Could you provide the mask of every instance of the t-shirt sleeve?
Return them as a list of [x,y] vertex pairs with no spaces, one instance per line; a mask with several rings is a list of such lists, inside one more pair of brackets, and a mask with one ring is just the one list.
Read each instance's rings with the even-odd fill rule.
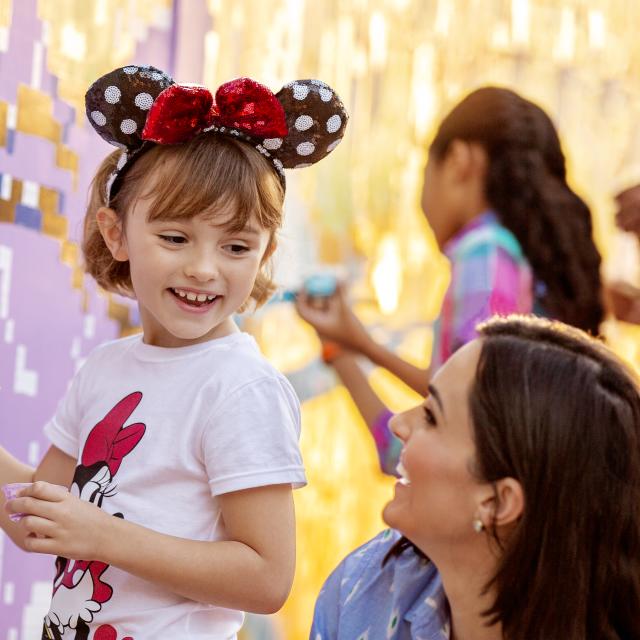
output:
[[268,376],[249,383],[234,392],[213,410],[205,426],[203,437],[203,454],[212,496],[245,489],[277,484],[290,484],[297,488],[307,484],[299,446],[300,426],[300,406],[294,390],[284,377]]
[[74,377],[66,393],[59,403],[54,415],[44,427],[44,433],[53,445],[68,455],[77,459],[79,454],[79,437],[81,421],[81,392],[83,369],[81,369]]
[[456,260],[452,267],[452,276],[450,286],[451,296],[449,302],[453,308],[449,310],[452,321],[451,334],[451,353],[470,341],[477,337],[476,325],[496,314],[504,315],[512,313],[530,313],[532,309],[532,299],[530,271],[527,265],[500,245],[492,242],[486,242],[474,247],[474,250]]

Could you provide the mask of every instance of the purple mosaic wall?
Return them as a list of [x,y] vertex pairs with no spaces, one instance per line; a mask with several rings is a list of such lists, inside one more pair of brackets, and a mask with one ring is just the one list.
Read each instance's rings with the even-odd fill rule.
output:
[[[117,337],[121,329],[107,300],[88,279],[83,277],[68,258],[79,239],[87,189],[94,170],[111,148],[96,136],[90,127],[76,125],[74,109],[57,97],[57,79],[46,70],[46,49],[43,40],[43,25],[38,18],[36,0],[15,0],[6,48],[0,52],[0,104],[5,103],[7,124],[4,146],[0,146],[0,443],[20,459],[36,465],[48,446],[41,432],[81,361],[100,342]],[[41,621],[50,597],[53,563],[51,557],[25,554],[0,532],[0,640],[30,640],[40,637]],[[56,164],[56,142],[21,131],[18,94],[28,87],[53,99],[53,120],[61,126],[63,144],[78,156],[77,174]],[[145,62],[172,72],[171,66],[175,61],[176,36],[169,27],[165,30],[151,28],[130,62]],[[68,231],[54,231],[63,228],[65,218]]]

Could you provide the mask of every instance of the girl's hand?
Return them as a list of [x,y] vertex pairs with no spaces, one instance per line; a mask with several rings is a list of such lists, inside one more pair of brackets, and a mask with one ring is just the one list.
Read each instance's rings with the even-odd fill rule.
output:
[[640,237],[640,206],[630,206],[620,210],[616,216],[616,222],[619,228],[628,232],[634,233]]
[[636,185],[615,196],[618,209],[616,216],[616,222],[619,228],[628,232],[635,233],[640,238],[640,185]]
[[24,547],[27,551],[57,555],[76,560],[105,560],[99,556],[104,547],[101,542],[109,528],[112,517],[98,507],[71,494],[66,488],[43,481],[39,481],[20,492],[20,497],[6,503],[6,509],[11,513],[25,513],[19,524],[25,531]]
[[605,294],[610,308],[616,319],[629,323],[640,324],[640,289],[623,282],[615,282],[608,285],[605,289]]
[[343,285],[339,284],[336,293],[332,296],[320,298],[313,298],[301,290],[296,299],[296,310],[304,320],[311,324],[323,341],[327,340],[336,342],[346,349],[366,354],[368,346],[372,341],[365,328],[351,309],[347,300]]

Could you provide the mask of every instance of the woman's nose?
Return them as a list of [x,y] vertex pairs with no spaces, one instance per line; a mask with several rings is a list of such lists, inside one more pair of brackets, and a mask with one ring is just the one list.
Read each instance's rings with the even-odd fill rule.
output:
[[408,439],[411,431],[407,414],[409,412],[404,412],[396,415],[389,421],[389,428],[395,436],[404,442]]

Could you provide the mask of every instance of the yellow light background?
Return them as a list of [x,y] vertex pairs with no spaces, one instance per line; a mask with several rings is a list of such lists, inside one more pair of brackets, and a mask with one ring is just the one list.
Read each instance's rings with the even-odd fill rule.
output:
[[[448,279],[447,265],[436,249],[418,205],[427,144],[440,117],[467,92],[487,83],[509,86],[541,104],[552,115],[562,135],[573,184],[592,206],[598,244],[607,262],[605,272],[639,277],[631,243],[614,229],[612,194],[626,178],[628,168],[640,163],[640,38],[640,2],[631,0],[207,0],[211,24],[205,39],[204,83],[213,89],[235,76],[248,75],[276,90],[293,79],[313,77],[326,81],[338,91],[352,115],[345,139],[331,157],[292,180],[310,208],[309,218],[324,262],[364,264],[364,275],[353,286],[363,320],[403,331],[400,353],[420,365],[428,362],[431,338],[427,323],[435,317]],[[382,527],[379,512],[391,493],[391,481],[379,474],[373,443],[343,389],[337,388],[304,403],[302,444],[310,485],[296,494],[298,526],[298,567],[293,592],[279,619],[286,639],[307,638],[314,600],[325,577],[343,556]],[[171,8],[171,0],[38,0],[39,15],[47,25],[47,66],[60,80],[59,95],[77,107],[79,122],[84,116],[82,101],[87,86],[99,75],[130,60],[146,29]],[[267,356],[285,371],[295,371],[317,357],[317,340],[288,307],[275,305],[250,324]],[[61,134],[46,96],[24,86],[19,93],[18,129],[59,143]],[[77,268],[77,248],[66,240],[68,231],[57,215],[55,202],[45,192],[42,205],[49,234],[63,241],[63,259]],[[608,339],[630,360],[640,364],[640,333],[637,328],[607,322]],[[374,370],[371,380],[395,410],[404,408],[416,401],[415,395],[383,373]],[[60,145],[57,164],[77,173],[77,159]],[[10,23],[11,1],[0,0],[0,28]],[[113,301],[108,310],[126,326],[129,312]],[[0,204],[0,220],[11,219],[10,203]],[[182,11],[189,11],[189,0],[181,0]],[[0,102],[0,123],[7,108]],[[19,199],[19,183],[11,201]]]
[[[508,85],[547,109],[560,129],[573,185],[593,209],[596,239],[613,275],[624,269],[630,278],[638,276],[631,245],[614,229],[612,195],[635,156],[629,146],[639,121],[640,44],[631,25],[640,24],[640,4],[626,1],[462,0],[358,0],[334,2],[208,0],[213,25],[205,40],[205,83],[212,88],[237,75],[249,75],[276,89],[295,78],[316,77],[334,86],[350,110],[351,118],[344,142],[329,159],[298,177],[311,208],[311,217],[322,257],[328,262],[366,261],[365,275],[354,287],[362,318],[394,328],[435,318],[449,274],[418,208],[426,147],[440,117],[468,91],[486,84]],[[372,441],[344,390],[337,390],[304,405],[303,448],[311,485],[296,495],[299,546],[298,569],[293,593],[282,614],[287,639],[307,637],[314,599],[328,571],[347,553],[382,526],[377,514],[390,495],[390,485],[378,473]],[[608,339],[633,362],[640,363],[640,331],[608,321]],[[376,370],[371,378],[394,409],[415,403],[416,397],[389,376]],[[430,345],[429,330],[409,332],[399,350],[417,364],[427,364]],[[278,341],[261,342],[275,361],[300,341],[289,334]],[[285,321],[275,314],[262,322],[277,329],[297,323],[293,317]]]

